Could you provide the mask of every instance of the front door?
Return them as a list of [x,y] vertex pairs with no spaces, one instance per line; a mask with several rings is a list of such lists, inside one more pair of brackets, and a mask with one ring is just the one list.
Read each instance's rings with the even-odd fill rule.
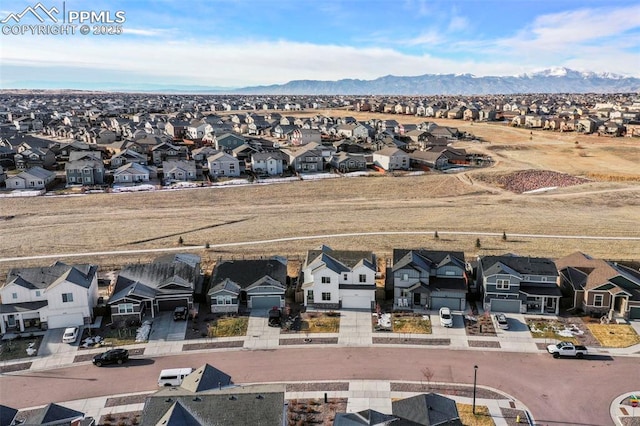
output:
[[420,306],[421,302],[421,294],[416,292],[414,293],[413,294],[413,304],[416,306]]
[[7,323],[8,327],[12,328],[16,327],[16,323],[15,316],[11,314],[12,315],[8,315],[7,319]]

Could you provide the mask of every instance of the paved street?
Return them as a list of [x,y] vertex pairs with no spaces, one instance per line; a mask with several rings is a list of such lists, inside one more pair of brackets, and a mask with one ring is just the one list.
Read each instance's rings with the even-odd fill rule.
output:
[[[428,367],[433,373],[432,382],[471,384],[473,380],[473,365],[478,365],[478,384],[502,391],[529,409],[538,424],[567,424],[600,425],[613,424],[609,412],[612,400],[625,392],[637,391],[637,376],[630,373],[637,370],[639,346],[623,350],[607,349],[585,360],[569,359],[554,359],[535,345],[540,339],[533,339],[526,328],[524,315],[509,314],[510,330],[499,330],[496,336],[481,338],[498,344],[496,348],[470,347],[459,312],[452,329],[441,327],[435,314],[431,314],[433,333],[429,335],[413,335],[412,338],[433,339],[450,339],[449,347],[409,344],[373,344],[372,335],[407,338],[406,334],[372,332],[370,312],[344,311],[337,344],[308,344],[279,346],[279,328],[268,327],[266,315],[258,314],[251,315],[247,336],[214,340],[221,341],[242,339],[245,347],[208,350],[182,351],[185,342],[167,339],[182,322],[158,321],[153,340],[138,346],[144,349],[144,356],[135,356],[124,366],[97,368],[87,362],[73,363],[68,351],[21,361],[34,361],[30,370],[0,375],[0,396],[4,404],[20,408],[38,406],[52,401],[51,394],[33,389],[55,389],[55,402],[79,400],[73,404],[99,404],[93,399],[116,394],[156,390],[157,373],[162,369],[188,366],[195,367],[209,363],[231,375],[235,383],[335,381],[349,381],[349,411],[358,410],[367,405],[385,412],[390,399],[399,396],[386,390],[392,381],[424,382],[423,368]],[[78,347],[71,346],[71,356]],[[640,322],[632,325],[640,329]],[[590,402],[576,405],[576,401]],[[319,334],[310,337],[327,337]]]

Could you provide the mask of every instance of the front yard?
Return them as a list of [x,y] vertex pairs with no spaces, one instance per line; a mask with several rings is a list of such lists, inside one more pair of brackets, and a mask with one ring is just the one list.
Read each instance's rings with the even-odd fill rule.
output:
[[27,349],[32,342],[34,348],[38,349],[42,340],[42,336],[36,336],[32,337],[9,340],[5,340],[0,343],[0,361],[5,361],[23,358],[28,358]]
[[538,318],[531,318],[526,319],[527,325],[533,338],[541,338],[558,341],[566,341],[578,344],[592,345],[597,343],[582,322],[580,318],[560,318],[556,319]]
[[496,425],[492,418],[489,412],[488,407],[480,405],[476,405],[475,415],[473,412],[473,405],[467,404],[457,403],[458,412],[461,420],[462,424],[466,426],[491,426]]
[[411,313],[394,313],[392,316],[392,331],[398,333],[421,334],[432,334],[432,327],[430,319],[428,315],[415,314]]
[[247,332],[249,318],[246,316],[237,316],[239,317],[230,316],[228,317],[223,317],[210,321],[207,325],[207,329],[208,337],[230,337],[245,336]]
[[301,313],[301,322],[300,331],[307,333],[338,333],[340,325],[340,314],[337,312],[329,312],[325,313],[315,312]]
[[640,337],[630,325],[620,324],[588,324],[587,326],[589,330],[599,342],[601,346],[613,348],[625,348],[640,343]]

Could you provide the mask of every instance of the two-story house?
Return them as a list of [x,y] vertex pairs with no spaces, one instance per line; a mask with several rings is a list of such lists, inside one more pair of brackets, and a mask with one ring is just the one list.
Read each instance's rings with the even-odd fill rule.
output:
[[67,265],[61,262],[57,262],[50,266],[44,267],[14,268],[9,271],[5,284],[0,287],[0,330],[2,334],[12,331],[21,332],[30,327],[51,328],[59,328],[84,325],[92,322],[93,308],[96,304],[99,296],[98,291],[97,273],[98,265]]
[[188,149],[184,146],[179,146],[166,142],[165,142],[151,148],[153,164],[160,166],[163,162],[168,161],[179,161],[188,159]]
[[319,307],[330,309],[346,308],[359,309],[372,309],[375,302],[375,295],[376,287],[375,280],[377,267],[375,254],[368,251],[338,251],[322,245],[319,249],[309,250],[302,268],[299,281],[304,294],[304,306]]
[[103,161],[92,158],[86,158],[84,159],[70,161],[65,164],[65,171],[67,184],[96,185],[104,184],[104,179],[105,173]]
[[279,151],[274,151],[270,152],[260,152],[252,154],[251,159],[251,168],[254,173],[259,174],[266,174],[271,176],[280,175],[285,171],[288,166],[288,157]]
[[485,311],[509,312],[514,313],[547,313],[558,314],[560,305],[559,301],[562,295],[559,285],[559,275],[555,263],[547,258],[524,257],[512,255],[503,255],[501,256],[483,256],[478,259],[477,286],[482,292]]
[[322,152],[315,149],[306,149],[314,144],[310,143],[303,148],[296,150],[281,150],[284,154],[288,155],[290,166],[297,172],[303,173],[316,172],[322,172],[324,169],[324,161]]
[[466,296],[468,289],[468,279],[466,263],[462,252],[433,251],[420,249],[394,249],[392,270],[394,295],[394,307],[399,308],[424,309],[438,310],[442,307],[448,307],[455,310],[464,310],[466,306]]
[[373,163],[377,166],[387,171],[400,170],[409,170],[410,158],[408,153],[395,147],[386,147],[373,153]]
[[207,160],[210,176],[214,177],[222,177],[227,176],[236,177],[240,175],[240,163],[238,159],[232,155],[222,151],[208,157]]
[[230,312],[238,312],[239,307],[243,306],[249,309],[269,309],[273,307],[283,308],[285,304],[285,294],[287,282],[287,259],[280,257],[275,257],[268,259],[236,260],[227,260],[219,262],[214,268],[207,297],[210,302],[211,312],[215,313]]

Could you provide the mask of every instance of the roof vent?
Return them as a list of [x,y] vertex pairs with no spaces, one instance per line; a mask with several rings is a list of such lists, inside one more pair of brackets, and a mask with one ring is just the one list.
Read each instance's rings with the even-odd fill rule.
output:
[[237,397],[234,395],[230,395],[228,399],[232,401],[237,400]]
[[193,398],[192,401],[195,401],[198,402],[203,400],[199,397],[197,396]]
[[260,394],[256,396],[256,399],[260,400],[264,399],[264,396]]
[[171,398],[167,398],[166,397],[165,402],[172,402],[172,399]]

